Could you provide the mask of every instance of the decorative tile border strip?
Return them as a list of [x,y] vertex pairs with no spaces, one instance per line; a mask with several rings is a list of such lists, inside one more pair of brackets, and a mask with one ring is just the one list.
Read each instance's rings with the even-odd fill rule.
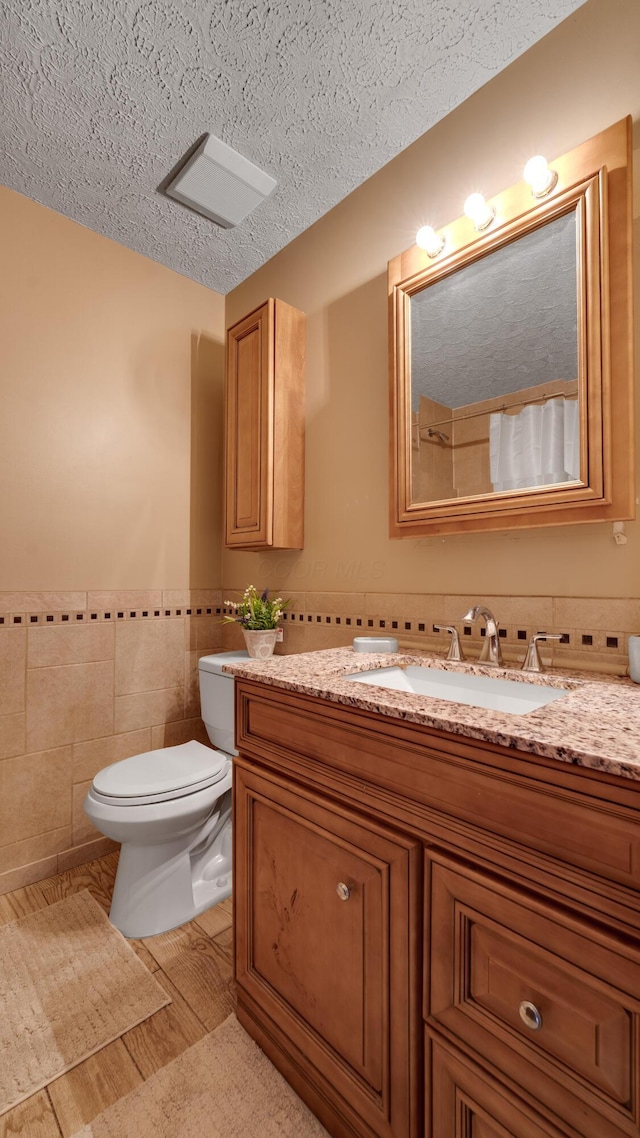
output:
[[192,616],[211,616],[221,611],[219,606],[199,606],[194,608],[188,607],[180,607],[172,609],[114,609],[106,611],[58,611],[50,613],[0,613],[0,627],[29,627],[56,624],[88,624],[103,621],[116,623],[120,621]]

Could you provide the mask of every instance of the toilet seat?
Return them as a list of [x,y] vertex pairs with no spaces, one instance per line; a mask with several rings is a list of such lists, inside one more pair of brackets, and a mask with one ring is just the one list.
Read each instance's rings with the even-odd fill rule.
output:
[[228,755],[210,748],[194,740],[177,746],[142,753],[110,765],[102,770],[95,776],[91,789],[92,795],[102,803],[121,806],[146,805],[175,799],[196,793],[221,781],[230,769],[231,762]]

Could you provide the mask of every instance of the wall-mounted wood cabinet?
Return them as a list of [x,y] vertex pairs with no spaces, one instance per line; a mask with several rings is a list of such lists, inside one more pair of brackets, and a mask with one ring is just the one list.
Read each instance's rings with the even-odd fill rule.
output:
[[230,328],[227,334],[226,404],[226,544],[230,548],[248,550],[279,549],[299,549],[303,548],[304,478],[304,376],[306,316],[281,300],[271,299]]

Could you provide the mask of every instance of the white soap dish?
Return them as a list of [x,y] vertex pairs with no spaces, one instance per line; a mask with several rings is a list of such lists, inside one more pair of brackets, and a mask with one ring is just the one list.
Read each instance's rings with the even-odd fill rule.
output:
[[353,649],[357,652],[382,653],[398,653],[398,642],[397,638],[389,636],[360,636],[353,639]]

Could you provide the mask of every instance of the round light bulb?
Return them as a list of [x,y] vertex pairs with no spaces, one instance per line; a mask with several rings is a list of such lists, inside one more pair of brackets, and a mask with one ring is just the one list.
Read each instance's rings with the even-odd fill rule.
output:
[[481,193],[472,193],[466,200],[464,206],[464,213],[473,223],[476,230],[482,230],[488,227],[495,217],[495,209],[487,203]]
[[542,197],[551,192],[557,182],[558,174],[549,167],[546,159],[541,155],[536,155],[529,160],[525,166],[523,173],[524,180],[530,187],[534,197]]
[[416,243],[418,247],[424,250],[430,258],[435,258],[441,253],[445,243],[444,237],[438,234],[432,227],[427,225],[420,228],[416,235]]

